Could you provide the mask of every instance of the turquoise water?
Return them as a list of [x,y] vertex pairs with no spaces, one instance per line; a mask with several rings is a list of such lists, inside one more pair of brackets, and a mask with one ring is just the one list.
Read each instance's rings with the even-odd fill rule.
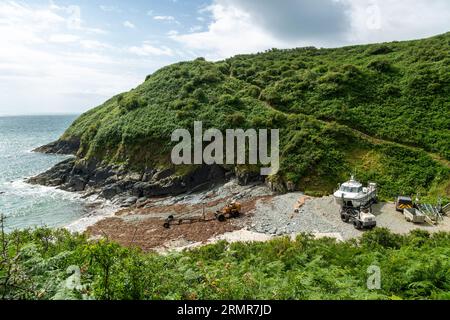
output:
[[25,183],[24,178],[38,174],[67,158],[66,156],[48,155],[31,152],[34,148],[56,140],[74,120],[76,116],[20,116],[16,117],[0,117],[0,212],[6,216],[6,230],[39,226],[59,227],[76,220],[83,214],[84,207],[83,202],[77,194],[66,192],[52,188],[40,186],[33,186]]

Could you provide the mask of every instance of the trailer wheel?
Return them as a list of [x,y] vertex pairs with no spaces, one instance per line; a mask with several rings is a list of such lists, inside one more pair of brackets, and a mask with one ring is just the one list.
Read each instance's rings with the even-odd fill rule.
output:
[[237,216],[237,212],[234,210],[232,210],[229,215],[231,218],[236,218]]

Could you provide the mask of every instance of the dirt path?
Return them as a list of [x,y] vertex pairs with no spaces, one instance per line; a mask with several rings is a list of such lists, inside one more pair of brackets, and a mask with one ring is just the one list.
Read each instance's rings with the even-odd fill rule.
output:
[[429,152],[419,147],[412,146],[399,143],[400,142],[391,141],[373,137],[365,133],[353,128],[346,126],[351,130],[358,136],[377,145],[382,144],[390,144],[402,147],[407,148],[414,151],[423,152],[427,153],[432,159],[438,162],[442,165],[448,168],[450,168],[450,161],[435,153]]

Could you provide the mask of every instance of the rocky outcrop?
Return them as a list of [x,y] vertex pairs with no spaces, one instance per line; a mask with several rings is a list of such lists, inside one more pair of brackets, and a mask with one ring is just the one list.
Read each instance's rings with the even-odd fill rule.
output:
[[198,190],[202,188],[207,188],[217,183],[226,181],[229,175],[225,169],[217,165],[204,165],[199,167],[187,174],[180,176],[172,169],[159,170],[155,169],[147,169],[142,172],[135,172],[128,170],[123,166],[103,165],[93,160],[88,161],[72,158],[58,164],[46,172],[29,179],[28,183],[50,186],[55,186],[68,191],[83,192],[87,195],[97,194],[108,200],[117,200],[126,207],[146,198],[168,195],[175,195]]
[[79,139],[61,140],[61,139],[56,141],[40,147],[32,151],[35,152],[50,154],[54,154],[75,155],[80,147],[80,143]]
[[259,172],[243,171],[237,171],[236,173],[236,177],[239,184],[240,185],[247,185],[253,183],[259,182],[263,182],[265,181],[265,177],[260,175]]

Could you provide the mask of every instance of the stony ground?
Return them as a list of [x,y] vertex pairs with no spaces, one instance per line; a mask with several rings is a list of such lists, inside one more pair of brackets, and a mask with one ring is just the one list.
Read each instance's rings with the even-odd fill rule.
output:
[[[290,194],[275,196],[269,204],[258,202],[252,220],[251,229],[259,232],[277,235],[300,233],[304,232],[307,233],[321,234],[325,233],[332,234],[339,234],[338,238],[343,238],[345,239],[358,236],[359,232],[351,225],[342,223],[339,214],[339,207],[335,205],[333,197],[317,198],[313,199],[305,196],[300,193],[290,193]],[[304,205],[296,210],[296,204],[304,201]]]
[[[114,216],[102,220],[87,228],[87,233],[94,238],[103,237],[114,240],[124,245],[136,245],[147,251],[159,248],[170,248],[188,246],[195,243],[203,243],[214,237],[243,228],[248,224],[248,220],[254,210],[257,201],[266,201],[274,196],[266,187],[260,185],[248,186],[240,186],[233,181],[222,186],[217,187],[209,191],[194,194],[148,200],[126,209],[116,212]],[[229,201],[238,200],[242,205],[242,216],[238,219],[231,219],[222,223],[215,220],[214,213],[223,208]],[[163,227],[166,218],[171,215],[175,217],[175,223],[169,230]],[[190,218],[201,220],[191,222]]]
[[[353,225],[342,222],[339,213],[339,207],[331,196],[319,198],[311,198],[298,192],[279,195],[273,194],[265,185],[240,186],[235,181],[216,187],[211,190],[194,194],[152,199],[119,211],[113,216],[99,221],[86,230],[93,238],[106,237],[128,246],[136,245],[147,251],[154,250],[161,252],[171,249],[182,249],[220,240],[235,241],[265,241],[275,236],[287,235],[294,237],[300,233],[311,233],[318,237],[333,237],[339,240],[344,240],[360,236],[364,231],[356,230]],[[373,206],[373,212],[377,217],[377,226],[386,227],[397,233],[405,233],[418,228],[432,232],[443,231],[450,231],[450,218],[446,217],[437,227],[426,224],[416,225],[405,221],[401,213],[396,212],[393,203],[383,203]],[[232,200],[238,200],[242,205],[242,217],[221,223],[214,219],[214,213]],[[174,215],[176,223],[166,230],[163,226],[164,220],[170,215]],[[190,222],[189,218],[205,219],[208,221]]]
[[[340,210],[339,206],[335,203],[333,196],[318,198],[311,198],[303,196],[301,193],[290,193],[290,194],[275,196],[270,203],[264,202],[257,202],[250,226],[250,230],[258,232],[276,235],[290,235],[304,232],[318,235],[329,234],[334,236],[339,239],[348,239],[360,236],[364,231],[356,230],[352,224],[347,224],[342,222],[339,214]],[[373,206],[373,212],[377,219],[377,227],[385,227],[396,233],[407,233],[415,229],[420,229],[430,231],[428,232],[450,231],[450,218],[446,217],[439,225],[435,226],[427,224],[414,224],[406,221],[403,215],[395,210],[395,205],[392,203],[380,203]],[[295,207],[298,202],[303,202],[301,198],[305,199],[304,204],[295,213]]]

